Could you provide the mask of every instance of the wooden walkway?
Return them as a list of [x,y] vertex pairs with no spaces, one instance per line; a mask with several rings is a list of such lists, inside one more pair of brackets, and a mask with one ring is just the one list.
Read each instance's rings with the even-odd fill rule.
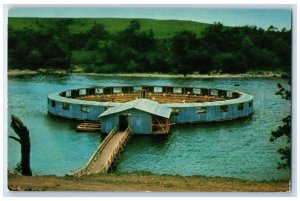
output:
[[129,140],[132,134],[131,130],[129,127],[123,132],[117,132],[117,128],[116,127],[112,129],[112,130],[103,141],[96,150],[88,162],[85,166],[74,173],[72,174],[75,176],[79,177],[84,175],[88,175],[98,173],[107,173],[112,165],[116,162],[121,152],[124,148],[126,144]]
[[[224,98],[215,96],[202,95],[190,94],[191,95],[185,94],[177,94],[155,93],[145,93],[145,98],[161,103],[179,103],[186,102],[184,103],[203,102],[208,102],[221,101],[225,100]],[[90,95],[79,97],[76,99],[89,101],[110,102],[118,102],[122,103],[126,102],[140,98],[140,94],[138,93],[126,94],[121,93],[123,94],[113,94],[103,95],[105,94],[97,95]]]

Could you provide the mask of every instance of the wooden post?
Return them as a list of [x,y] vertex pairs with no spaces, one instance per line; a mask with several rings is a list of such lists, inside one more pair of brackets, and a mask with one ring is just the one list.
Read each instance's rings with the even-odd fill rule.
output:
[[9,136],[9,138],[13,139],[20,143],[21,145],[21,159],[22,175],[28,176],[32,176],[32,172],[30,166],[30,141],[29,132],[27,128],[18,117],[17,117],[13,115],[11,117],[12,119],[11,126],[19,137],[20,138],[17,138],[13,136]]
[[146,90],[144,88],[141,92],[141,98],[145,98],[146,96]]

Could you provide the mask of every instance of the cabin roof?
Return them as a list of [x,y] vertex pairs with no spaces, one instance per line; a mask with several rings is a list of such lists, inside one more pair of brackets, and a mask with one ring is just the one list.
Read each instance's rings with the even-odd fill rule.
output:
[[159,116],[167,118],[169,118],[171,113],[171,109],[163,105],[161,105],[157,102],[146,99],[138,99],[136,100],[130,101],[116,106],[111,108],[110,108],[102,113],[99,117],[101,117],[124,111],[131,109],[134,109],[132,108],[139,110],[149,113]]

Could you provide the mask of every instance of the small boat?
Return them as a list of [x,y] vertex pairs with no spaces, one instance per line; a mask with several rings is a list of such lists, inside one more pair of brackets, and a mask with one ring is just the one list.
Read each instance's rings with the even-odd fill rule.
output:
[[240,84],[239,83],[235,83],[234,86],[240,86]]
[[101,126],[100,123],[94,122],[84,122],[80,124],[76,127],[76,131],[79,132],[96,132],[101,130]]

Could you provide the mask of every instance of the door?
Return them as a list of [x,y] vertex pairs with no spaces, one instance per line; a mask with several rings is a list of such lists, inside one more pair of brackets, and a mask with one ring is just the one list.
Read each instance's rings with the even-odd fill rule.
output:
[[119,117],[119,131],[125,131],[127,129],[128,125],[128,114],[120,114]]

